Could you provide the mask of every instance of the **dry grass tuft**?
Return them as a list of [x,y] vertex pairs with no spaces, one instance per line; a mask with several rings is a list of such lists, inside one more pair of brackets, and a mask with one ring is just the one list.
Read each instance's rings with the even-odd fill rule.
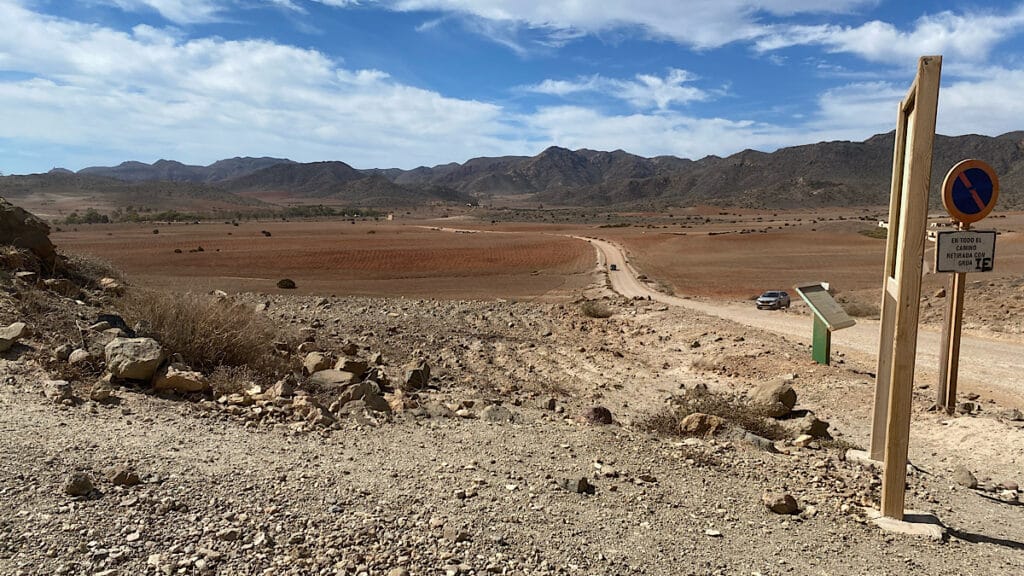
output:
[[236,393],[240,393],[248,389],[259,380],[259,375],[250,368],[246,366],[233,367],[221,365],[215,368],[209,376],[209,382],[211,386],[214,398],[218,398],[222,396]]
[[61,253],[64,259],[64,265],[59,265],[55,275],[66,278],[81,287],[96,288],[100,279],[106,277],[113,278],[124,284],[123,274],[107,261],[96,257],[77,254]]
[[692,389],[681,395],[673,398],[670,405],[642,420],[641,427],[649,431],[664,435],[677,436],[682,435],[678,425],[687,415],[701,413],[719,417],[725,421],[728,427],[745,430],[770,440],[781,440],[789,437],[788,431],[774,419],[766,416],[763,410],[748,403],[745,396],[710,392],[702,389]]
[[221,366],[233,368],[248,368],[260,375],[259,382],[270,381],[293,370],[291,361],[275,353],[271,347],[275,341],[288,340],[272,322],[257,313],[250,307],[227,299],[221,300],[206,295],[184,294],[136,289],[119,300],[119,308],[129,324],[138,323],[145,327],[140,335],[151,336],[170,352],[180,354],[191,367],[209,373]]
[[878,318],[880,315],[880,308],[878,303],[866,303],[858,301],[840,298],[837,299],[841,306],[848,315],[855,318]]
[[587,300],[580,305],[580,310],[583,315],[590,318],[608,318],[612,316],[613,312],[605,305],[597,301]]

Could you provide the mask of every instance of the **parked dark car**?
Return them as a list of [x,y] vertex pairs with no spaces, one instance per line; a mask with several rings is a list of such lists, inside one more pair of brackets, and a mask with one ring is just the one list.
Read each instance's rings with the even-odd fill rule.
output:
[[757,298],[756,303],[758,309],[777,309],[790,307],[790,298],[786,291],[767,291]]

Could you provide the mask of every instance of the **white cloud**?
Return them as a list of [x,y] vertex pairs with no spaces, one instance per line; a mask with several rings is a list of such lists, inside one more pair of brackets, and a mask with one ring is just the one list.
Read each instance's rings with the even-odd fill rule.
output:
[[288,156],[300,160],[341,159],[359,166],[415,165],[491,153],[505,153],[516,145],[501,137],[511,132],[497,105],[445,97],[437,93],[395,82],[383,71],[346,69],[320,52],[258,40],[230,41],[214,38],[183,40],[171,32],[139,25],[131,33],[39,15],[0,1],[0,19],[9,25],[10,34],[0,35],[0,69],[32,74],[31,78],[0,81],[0,106],[6,119],[0,126],[0,139],[19,140],[43,146],[106,150],[109,157],[148,159],[167,157],[203,163],[240,154]]
[[152,10],[158,12],[161,16],[170,21],[181,24],[208,22],[218,20],[224,4],[223,0],[103,0],[126,11],[139,11]]
[[969,14],[956,14],[948,11],[919,18],[911,30],[903,31],[888,22],[871,21],[855,27],[829,25],[776,27],[773,32],[758,39],[755,45],[759,51],[769,51],[799,45],[821,45],[834,52],[852,53],[874,62],[914,62],[918,56],[933,54],[975,62],[985,60],[999,43],[1019,33],[1024,25],[1024,4],[1004,14],[977,12]]
[[[875,0],[834,0],[828,3],[817,0],[693,0],[685,2],[658,0],[634,0],[626,3],[616,0],[593,1],[567,0],[379,0],[377,4],[399,11],[431,10],[461,14],[490,21],[521,24],[530,28],[548,30],[556,40],[556,44],[581,33],[597,33],[623,28],[637,27],[652,37],[667,39],[699,48],[710,48],[724,45],[734,41],[755,39],[763,34],[762,18],[766,15],[790,15],[804,13],[840,13],[865,4],[873,4]],[[318,0],[324,3],[344,6],[350,3],[343,0]]]
[[662,110],[669,108],[673,104],[684,104],[707,99],[710,94],[700,89],[686,84],[696,79],[691,73],[680,69],[670,69],[665,77],[643,74],[636,75],[634,80],[611,79],[598,75],[580,78],[573,81],[548,79],[534,86],[528,87],[529,91],[563,97],[582,92],[595,92],[626,101],[640,109],[655,107]]

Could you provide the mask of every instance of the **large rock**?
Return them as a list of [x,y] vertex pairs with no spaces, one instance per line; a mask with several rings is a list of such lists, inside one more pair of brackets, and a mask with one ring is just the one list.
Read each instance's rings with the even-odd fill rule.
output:
[[776,418],[787,416],[795,407],[797,400],[797,395],[791,384],[785,381],[774,381],[757,386],[749,393],[750,404],[760,408],[766,416]]
[[800,510],[797,502],[793,496],[787,493],[767,492],[762,497],[762,502],[768,509],[777,514],[788,515],[795,514]]
[[350,358],[341,358],[334,366],[335,369],[353,373],[360,377],[365,376],[369,368],[368,362],[361,360]]
[[788,424],[795,436],[808,435],[816,439],[830,439],[832,438],[829,432],[830,424],[826,421],[819,419],[812,413],[807,413],[805,416]]
[[167,355],[156,341],[150,338],[116,338],[105,346],[104,350],[107,368],[114,377],[126,379],[146,381],[150,380],[154,375]]
[[172,391],[180,393],[186,393],[205,392],[210,390],[210,385],[203,374],[190,370],[184,366],[171,365],[159,371],[153,381],[153,389],[157,391]]
[[717,416],[700,413],[693,413],[686,416],[679,424],[679,430],[681,434],[692,436],[705,436],[713,434],[723,427],[725,423],[723,419]]
[[0,244],[5,244],[28,250],[47,263],[52,264],[56,262],[57,256],[54,246],[49,238],[49,226],[33,215],[21,208],[15,206],[0,197]]
[[419,390],[424,388],[429,384],[431,370],[429,364],[424,360],[420,360],[407,365],[404,371],[403,388],[407,390]]
[[960,485],[967,488],[974,489],[978,487],[978,481],[972,472],[963,465],[958,465],[953,472],[953,481]]
[[4,328],[0,328],[0,352],[6,352],[20,339],[28,336],[29,332],[27,325],[22,322],[16,322]]
[[338,370],[328,369],[313,373],[309,378],[309,383],[321,389],[329,389],[347,386],[357,383],[359,380],[358,376],[352,373]]
[[318,351],[308,352],[303,361],[303,369],[304,375],[310,375],[331,368],[332,362],[331,358]]

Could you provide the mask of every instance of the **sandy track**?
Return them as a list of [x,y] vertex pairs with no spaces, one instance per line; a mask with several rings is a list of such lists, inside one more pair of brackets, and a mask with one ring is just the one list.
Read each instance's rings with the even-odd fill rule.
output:
[[[807,316],[760,311],[750,304],[713,303],[672,296],[656,291],[638,279],[639,274],[627,261],[621,248],[611,242],[590,238],[580,238],[590,241],[598,252],[598,260],[607,271],[613,263],[620,270],[608,272],[611,288],[622,296],[647,298],[673,306],[680,306],[786,336],[806,344],[810,344],[811,322]],[[1024,343],[986,338],[975,333],[964,333],[961,344],[960,375],[961,390],[976,390],[998,395],[1010,405],[1024,405],[1024,387],[1019,380],[1020,368],[1019,360],[1024,354]],[[878,357],[879,321],[859,319],[857,325],[833,334],[833,352],[853,352]],[[935,330],[923,328],[919,331],[917,352],[918,382],[938,371],[941,333]]]

